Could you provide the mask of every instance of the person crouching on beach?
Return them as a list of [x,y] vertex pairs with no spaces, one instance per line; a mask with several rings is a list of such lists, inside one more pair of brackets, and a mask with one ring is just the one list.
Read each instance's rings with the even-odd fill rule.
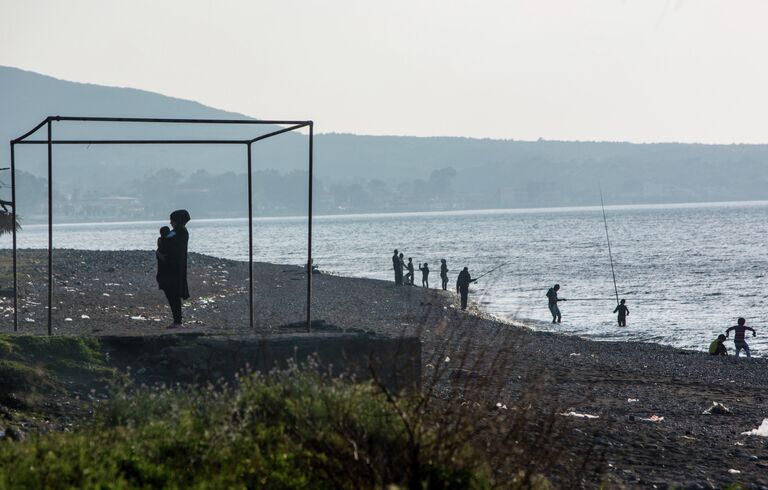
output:
[[746,329],[752,331],[752,336],[755,337],[756,333],[754,329],[745,325],[746,321],[744,318],[738,318],[737,325],[729,328],[725,332],[726,338],[728,337],[731,330],[735,330],[734,345],[736,350],[735,357],[738,359],[740,351],[745,350],[747,358],[751,358],[751,355],[749,347],[745,340]]
[[428,264],[424,262],[423,267],[420,263],[419,269],[422,273],[422,287],[429,288],[428,280],[429,272]]
[[727,349],[724,343],[726,339],[726,335],[720,334],[717,339],[712,342],[709,347],[709,354],[717,356],[727,356]]
[[626,327],[626,318],[629,314],[629,308],[625,305],[626,299],[621,299],[620,303],[615,309],[612,313],[618,313],[618,325],[622,327]]

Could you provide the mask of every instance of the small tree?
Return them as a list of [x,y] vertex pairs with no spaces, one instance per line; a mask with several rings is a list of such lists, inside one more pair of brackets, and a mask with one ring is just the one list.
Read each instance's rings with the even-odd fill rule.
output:
[[[15,226],[18,231],[21,227],[17,218],[14,222],[13,202],[0,199],[0,236],[13,232]],[[0,181],[0,189],[8,186],[4,182]],[[8,168],[0,168],[0,171],[6,171],[11,170]],[[11,210],[8,210],[10,206]]]

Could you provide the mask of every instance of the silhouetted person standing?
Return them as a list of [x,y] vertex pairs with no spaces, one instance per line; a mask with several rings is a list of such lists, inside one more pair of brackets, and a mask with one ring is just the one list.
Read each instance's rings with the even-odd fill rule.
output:
[[402,285],[403,281],[403,269],[401,264],[401,260],[397,249],[395,249],[394,254],[392,258],[392,262],[394,271],[394,279],[396,285]]
[[469,289],[469,285],[474,282],[476,282],[476,279],[473,280],[471,277],[467,267],[464,267],[458,276],[456,285],[457,291],[461,298],[461,309],[466,310],[467,306]]
[[448,269],[446,261],[446,259],[441,259],[440,275],[442,284],[442,288],[443,290],[447,290],[448,280]]
[[428,263],[423,263],[425,264],[419,266],[420,271],[422,272],[422,287],[428,288],[429,286],[428,280],[429,272]]
[[553,288],[551,288],[547,291],[548,303],[549,309],[553,317],[552,323],[561,323],[561,313],[558,306],[558,301],[565,301],[565,299],[558,299],[558,292],[560,288],[560,284],[555,284]]
[[403,272],[406,268],[404,257],[404,253],[400,253],[398,257],[399,259],[399,267],[401,279],[400,277],[400,283],[401,285],[405,283],[407,283],[403,278]]
[[189,234],[185,226],[191,218],[187,210],[177,210],[170,214],[170,223],[173,230],[163,239],[165,253],[163,258],[165,266],[162,271],[158,271],[158,286],[164,291],[172,313],[173,322],[168,328],[181,327],[182,323],[182,300],[190,297],[187,278],[187,257]]
[[731,330],[735,330],[734,345],[736,350],[735,357],[738,358],[741,350],[745,350],[747,357],[751,359],[751,355],[749,347],[745,340],[746,329],[752,331],[752,336],[755,337],[756,333],[754,329],[745,325],[746,321],[744,318],[738,318],[737,325],[727,329],[725,333],[727,339]]
[[625,304],[626,300],[622,299],[613,312],[618,314],[618,325],[624,327],[626,326],[626,318],[629,314],[629,309]]
[[413,266],[412,258],[408,258],[407,268],[408,272],[406,276],[406,284],[413,286],[414,281],[415,269],[414,264]]

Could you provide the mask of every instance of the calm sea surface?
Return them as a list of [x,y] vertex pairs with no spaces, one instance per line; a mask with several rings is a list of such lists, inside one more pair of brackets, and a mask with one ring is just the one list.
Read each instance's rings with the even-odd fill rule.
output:
[[[314,222],[313,254],[319,268],[342,275],[392,280],[391,254],[396,247],[417,263],[429,262],[431,287],[439,285],[439,259],[447,259],[452,287],[459,269],[467,265],[474,277],[500,264],[509,264],[478,282],[471,297],[491,313],[505,317],[532,320],[536,329],[561,331],[599,340],[632,339],[703,350],[720,331],[734,324],[737,316],[745,316],[749,325],[757,326],[758,338],[748,340],[755,355],[768,353],[768,310],[765,291],[768,256],[765,245],[768,228],[768,202],[662,206],[619,206],[606,208],[619,293],[631,309],[627,328],[617,328],[614,314],[615,300],[604,227],[600,208],[577,208],[317,217]],[[158,222],[55,225],[54,247],[107,250],[155,248]],[[306,220],[299,218],[265,218],[254,221],[254,260],[301,265],[306,259]],[[247,260],[247,220],[194,220],[189,224],[191,250],[220,257]],[[545,293],[556,282],[562,285],[560,297],[591,300],[562,303],[563,324],[552,328]],[[19,248],[43,248],[47,244],[47,227],[28,224],[19,235]],[[4,236],[0,247],[10,247],[10,240]],[[416,284],[420,284],[420,272],[416,271]]]

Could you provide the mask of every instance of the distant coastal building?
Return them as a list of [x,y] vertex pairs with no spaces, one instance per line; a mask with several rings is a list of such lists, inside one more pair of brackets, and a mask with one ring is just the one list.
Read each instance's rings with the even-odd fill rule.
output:
[[122,219],[133,218],[144,215],[145,208],[143,203],[139,198],[130,196],[104,196],[91,199],[83,199],[67,201],[62,208],[62,215],[71,218],[80,218],[93,219],[97,218],[110,219]]

